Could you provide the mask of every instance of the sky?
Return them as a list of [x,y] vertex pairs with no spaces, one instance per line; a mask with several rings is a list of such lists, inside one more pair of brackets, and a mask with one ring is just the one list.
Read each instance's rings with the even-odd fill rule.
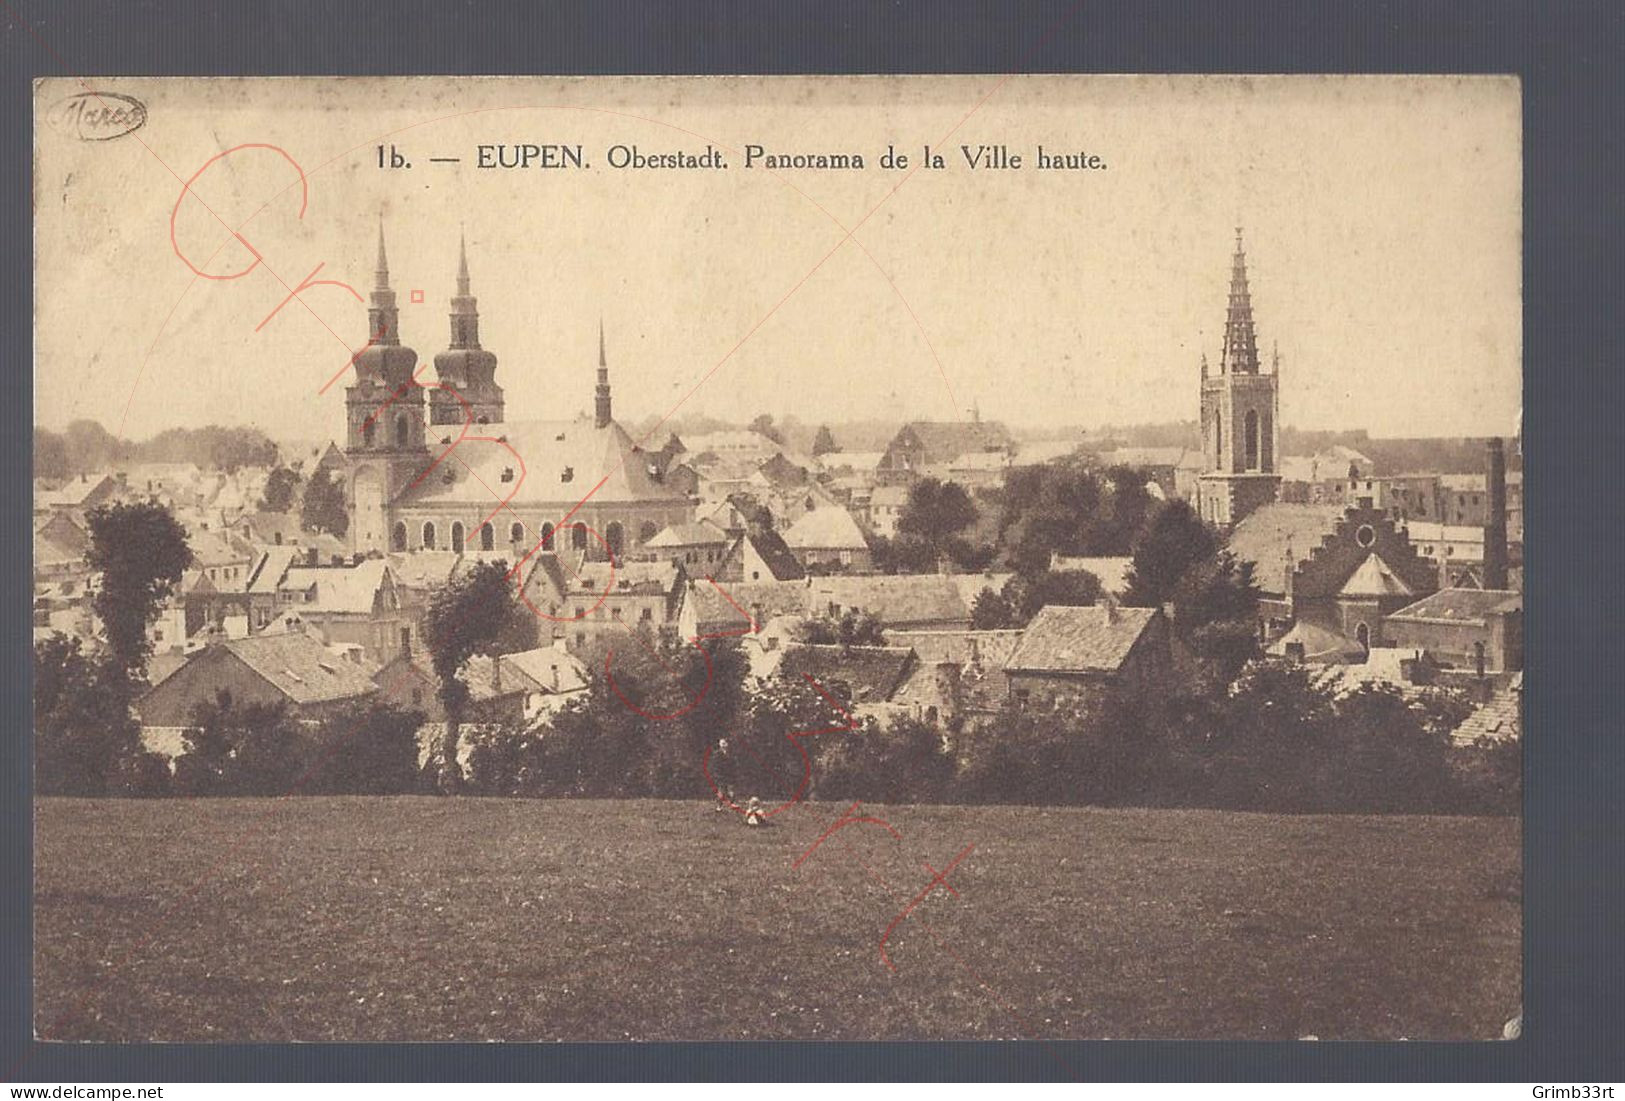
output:
[[[341,438],[347,357],[366,340],[366,297],[381,219],[406,342],[427,362],[446,345],[460,234],[465,234],[484,347],[496,352],[511,419],[569,416],[590,409],[602,320],[619,420],[699,413],[744,423],[761,411],[818,421],[982,417],[1039,429],[1195,419],[1200,354],[1217,364],[1236,226],[1243,227],[1260,349],[1280,349],[1283,423],[1309,429],[1365,429],[1377,436],[1513,435],[1521,409],[1520,94],[1514,78],[1400,77],[438,78],[108,79],[97,89],[141,100],[147,122],[128,136],[89,142],[62,117],[73,83],[42,80],[35,89],[36,423],[52,429],[86,416],[131,439],[198,423],[254,424],[278,438]],[[478,169],[479,145],[580,144],[586,169]],[[727,169],[613,169],[606,159],[614,144],[650,153],[722,151]],[[748,143],[778,154],[862,154],[863,170],[744,167]],[[1026,161],[1022,169],[969,169],[959,147],[1003,146]],[[1104,170],[1044,170],[1032,166],[1037,148],[1099,156]],[[401,152],[411,168],[379,168],[379,146]],[[888,145],[911,159],[907,170],[881,166]],[[919,167],[927,143],[944,156],[944,168]],[[320,283],[278,309],[307,275]]]

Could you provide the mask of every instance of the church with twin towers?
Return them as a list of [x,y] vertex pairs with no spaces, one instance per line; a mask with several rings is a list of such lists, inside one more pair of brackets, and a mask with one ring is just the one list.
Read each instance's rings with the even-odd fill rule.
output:
[[[664,483],[659,469],[614,418],[602,323],[592,413],[558,419],[509,421],[497,354],[482,345],[466,240],[460,241],[456,261],[456,291],[449,301],[449,341],[433,358],[434,378],[418,368],[418,353],[404,341],[381,224],[366,346],[354,357],[355,377],[346,392],[347,501],[352,549],[361,554],[414,551],[491,552],[518,559],[537,547],[599,559],[634,552],[665,527],[693,521],[694,504],[685,493]],[[510,391],[521,391],[536,407],[569,407],[571,392],[592,375],[553,360],[546,349],[526,348],[516,366],[511,355],[503,371]]]

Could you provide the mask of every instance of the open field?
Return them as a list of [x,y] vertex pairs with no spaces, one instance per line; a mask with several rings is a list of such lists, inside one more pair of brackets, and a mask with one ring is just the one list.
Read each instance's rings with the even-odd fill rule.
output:
[[[698,803],[481,800],[402,797],[128,801],[42,800],[37,807],[36,1029],[44,1039],[167,1041],[1152,1038],[1493,1039],[1520,1002],[1519,825],[1515,819],[1299,817],[1201,811],[865,806],[897,830],[848,825],[798,867],[792,866],[845,807],[819,803],[787,809],[761,831]],[[901,910],[969,844],[975,847],[947,877],[959,896],[936,890],[891,934],[889,971],[877,943]]]

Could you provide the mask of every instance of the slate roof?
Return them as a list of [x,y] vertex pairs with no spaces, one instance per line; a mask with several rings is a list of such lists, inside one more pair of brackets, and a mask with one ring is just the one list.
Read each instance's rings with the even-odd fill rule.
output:
[[1387,619],[1421,620],[1482,623],[1488,615],[1522,610],[1522,594],[1508,590],[1491,590],[1450,588],[1436,592],[1391,614]]
[[313,636],[297,630],[284,634],[264,634],[218,643],[296,703],[304,704],[357,697],[368,694],[377,689],[372,677],[378,666],[337,656]]
[[1285,656],[1290,643],[1302,643],[1304,647],[1304,660],[1319,663],[1331,663],[1357,661],[1364,659],[1365,649],[1358,642],[1342,634],[1319,625],[1299,620],[1292,628],[1268,647],[1268,653],[1278,656]]
[[575,657],[554,647],[540,647],[535,649],[503,655],[502,660],[505,667],[511,665],[548,692],[567,693],[587,688],[588,675],[584,665]]
[[1262,593],[1279,594],[1284,592],[1288,567],[1286,556],[1290,548],[1293,568],[1308,557],[1312,549],[1334,532],[1338,520],[1345,512],[1341,506],[1276,503],[1265,504],[1243,518],[1230,533],[1227,547],[1241,560],[1254,563],[1254,576]]
[[728,536],[720,527],[706,520],[671,525],[661,530],[646,543],[645,547],[658,549],[672,547],[682,547],[724,544],[728,541]]
[[780,616],[804,617],[806,613],[807,590],[803,581],[732,582],[716,583],[697,577],[689,585],[686,598],[690,603],[698,629],[702,633],[725,631],[746,631],[751,629],[746,617],[756,616],[758,628],[768,620]]
[[1404,596],[1413,595],[1413,590],[1401,580],[1378,554],[1370,552],[1348,579],[1340,591],[1340,595],[1351,597],[1379,597],[1399,595]]
[[921,623],[969,623],[970,606],[953,577],[936,574],[914,575],[839,575],[813,579],[808,594],[808,607],[814,614],[825,615],[832,603],[839,606],[838,615],[855,608],[877,617],[885,625],[904,626]]
[[948,462],[970,452],[1015,449],[1015,440],[1003,424],[995,421],[946,422],[914,421],[904,427],[910,429],[924,450],[924,461],[928,463]]
[[1452,740],[1459,745],[1470,745],[1482,737],[1498,740],[1521,738],[1521,676],[1516,678],[1509,690],[1494,693],[1491,698],[1473,712],[1452,733]]
[[849,690],[853,703],[878,703],[890,700],[906,680],[915,659],[914,651],[906,647],[883,647],[797,644],[786,646],[778,667],[780,676],[798,681],[808,674],[828,692],[841,684]]
[[1157,614],[1155,609],[1126,607],[1088,606],[1080,607],[1046,606],[1031,620],[1006,664],[1008,671],[1116,673]]
[[[513,507],[520,509],[562,504],[574,505],[591,493],[594,504],[660,501],[688,502],[685,496],[650,476],[650,458],[616,422],[599,429],[593,419],[584,417],[572,420],[507,422],[477,426],[479,435],[506,440],[507,448],[495,443],[465,442],[457,448],[458,461],[443,461],[425,478],[401,492],[396,504],[466,505],[488,511],[496,493],[502,497],[514,492]],[[457,426],[435,426],[435,430],[455,441],[461,429]],[[436,436],[430,443],[431,450],[444,447]]]
[[316,599],[301,611],[368,614],[374,610],[376,595],[390,571],[388,563],[381,559],[369,559],[351,567],[292,567],[287,570],[284,588],[303,591],[315,585]]
[[847,510],[838,506],[827,506],[813,509],[802,516],[784,534],[784,542],[792,549],[813,549],[868,550],[868,544],[856,522]]
[[775,579],[779,581],[799,580],[805,577],[805,571],[779,532],[768,530],[759,530],[745,534],[743,539],[749,542]]

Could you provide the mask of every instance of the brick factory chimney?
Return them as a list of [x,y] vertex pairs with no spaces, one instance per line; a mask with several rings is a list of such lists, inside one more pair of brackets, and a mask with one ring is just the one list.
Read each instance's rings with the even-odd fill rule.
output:
[[1507,543],[1507,510],[1505,457],[1502,439],[1493,438],[1488,441],[1487,450],[1486,486],[1488,510],[1484,530],[1484,550],[1483,583],[1485,589],[1499,590],[1508,588]]

